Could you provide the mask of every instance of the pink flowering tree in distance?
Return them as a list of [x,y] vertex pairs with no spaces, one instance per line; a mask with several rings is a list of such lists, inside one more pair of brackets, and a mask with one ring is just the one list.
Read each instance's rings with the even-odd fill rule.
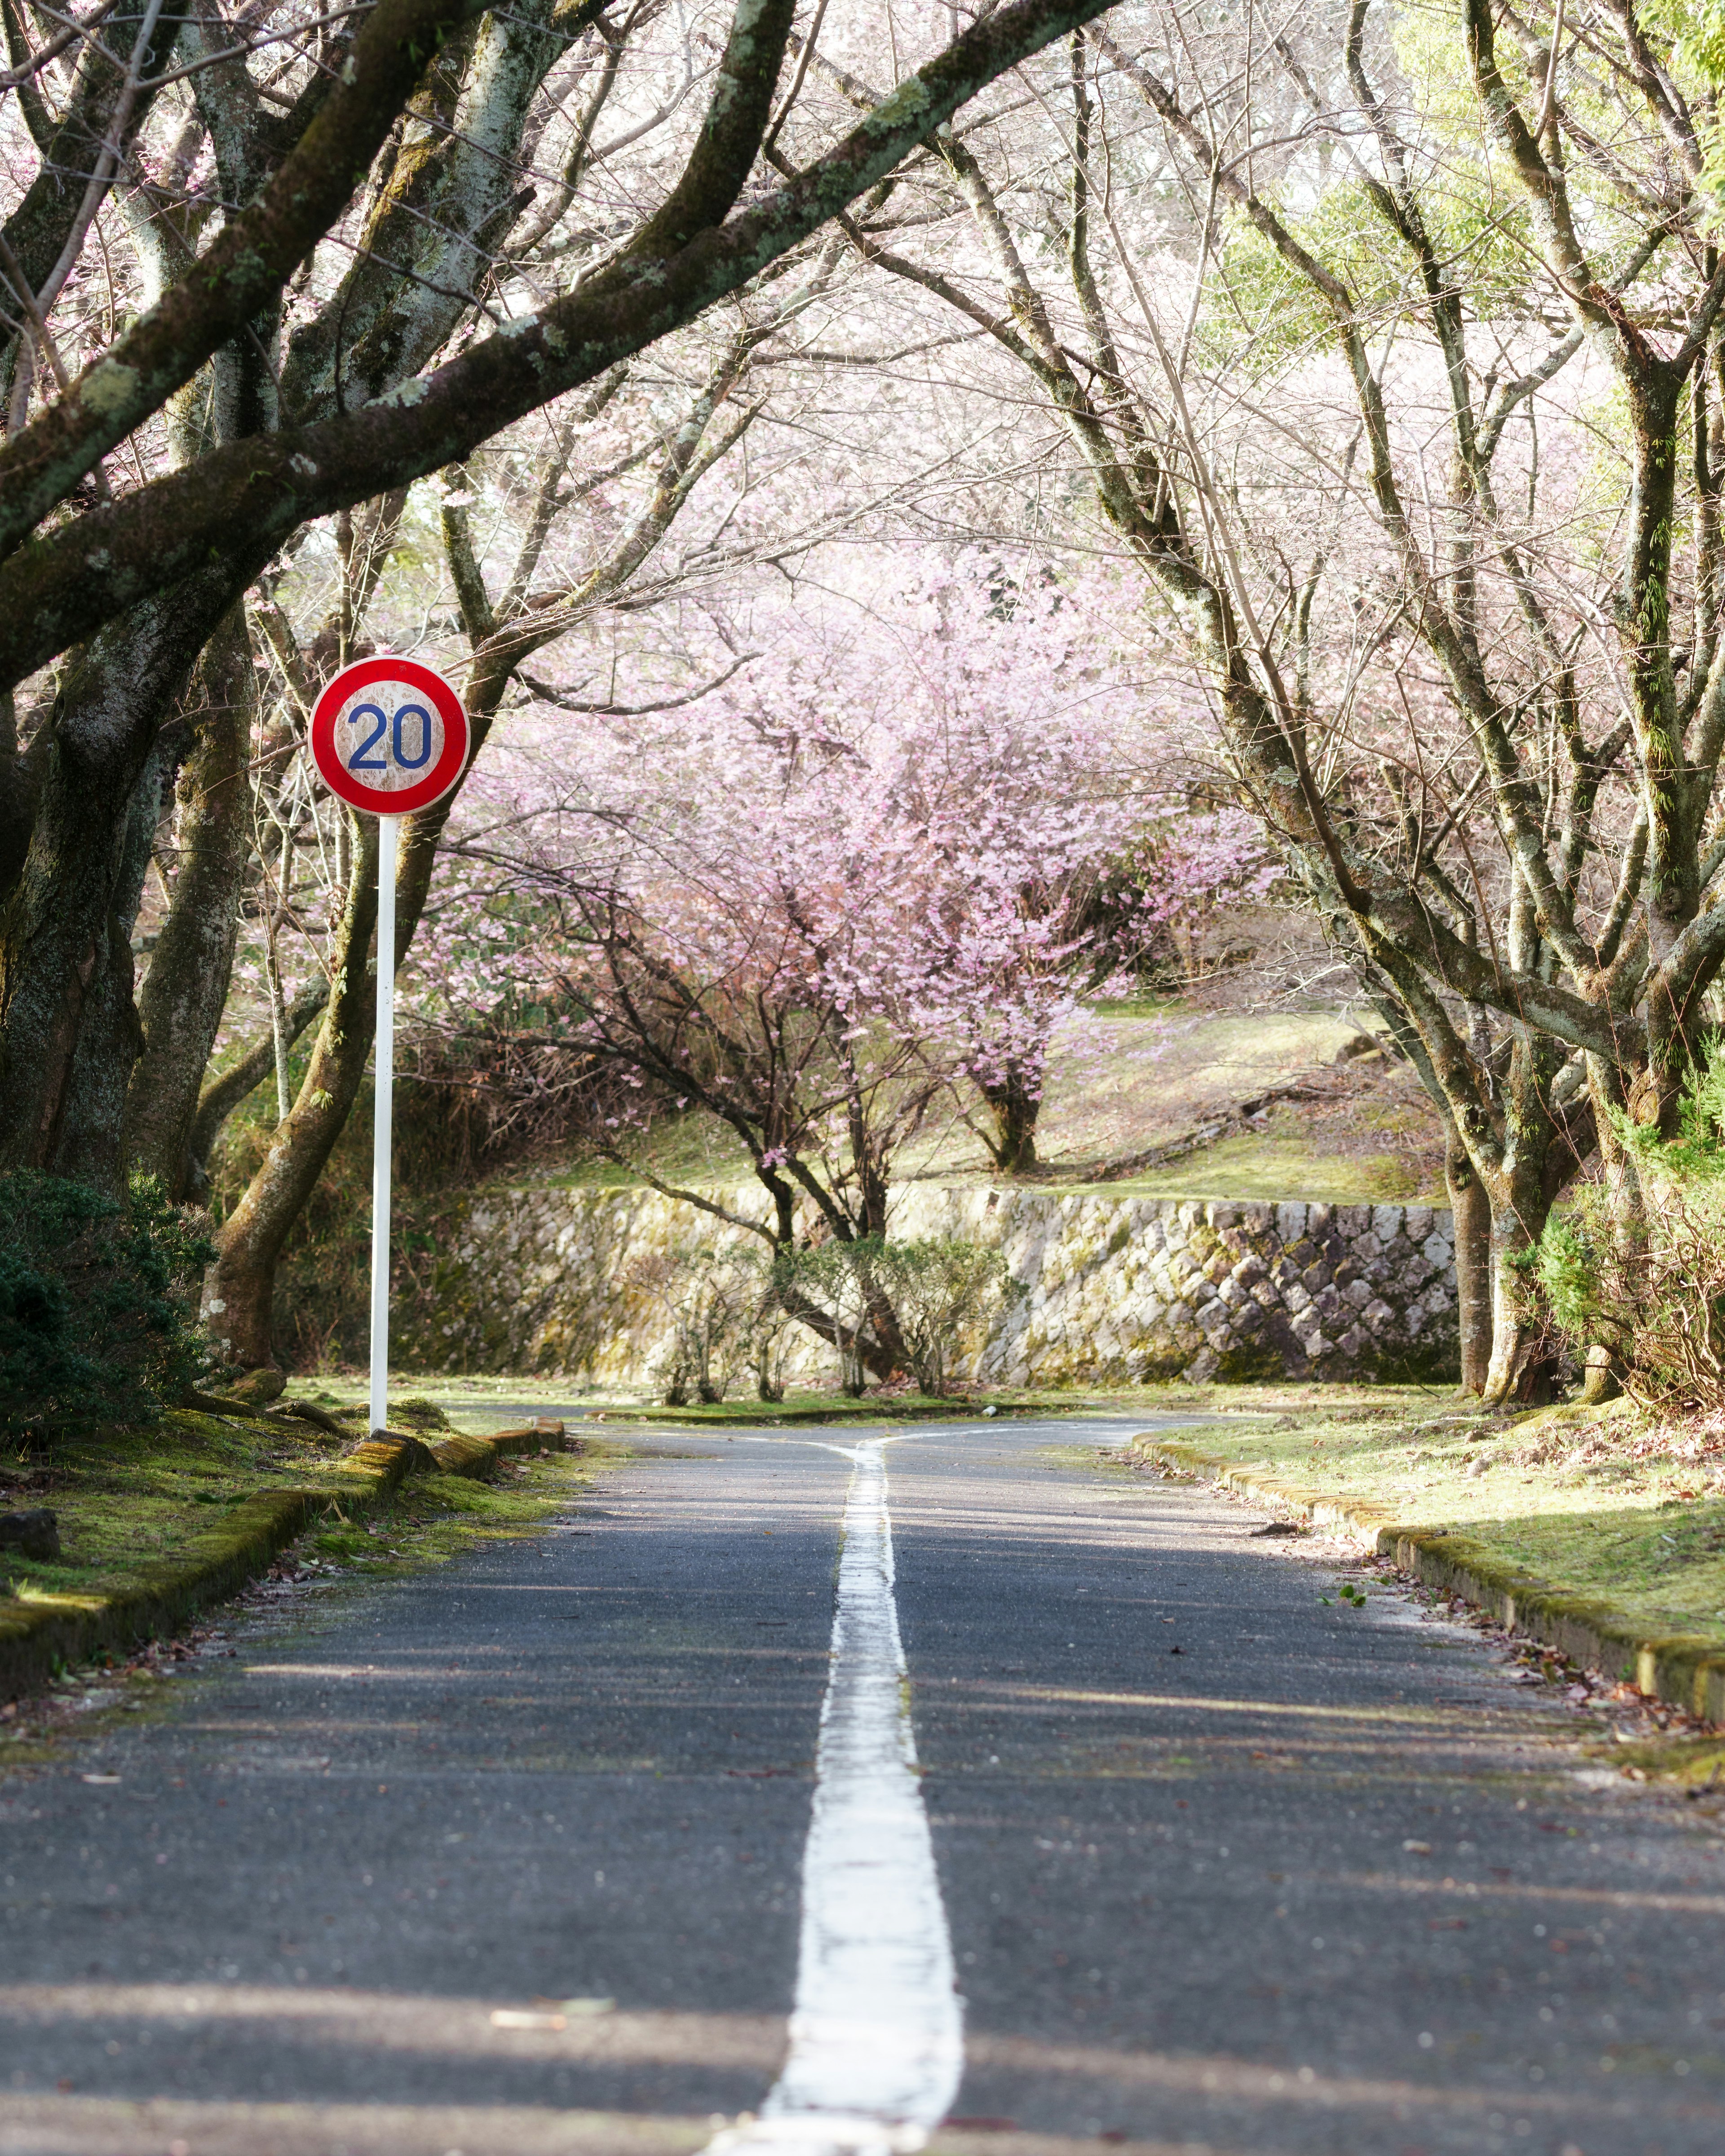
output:
[[1137,845],[1130,863],[1128,886],[1140,928],[1147,936],[1158,930],[1167,935],[1189,986],[1202,976],[1206,963],[1201,941],[1204,930],[1224,907],[1266,899],[1281,870],[1258,819],[1233,806],[1182,808],[1167,814]]
[[[426,1015],[443,1024],[484,1024],[531,1008],[545,1040],[580,1048],[616,1068],[639,1106],[635,1126],[672,1106],[715,1116],[740,1141],[771,1201],[764,1224],[738,1214],[716,1196],[645,1179],[790,1251],[807,1229],[843,1243],[885,1234],[895,1157],[937,1118],[976,1114],[1003,1169],[1028,1163],[1051,1039],[1085,1023],[1079,998],[1113,969],[1108,945],[1085,919],[1086,897],[1155,808],[1130,747],[1156,715],[1107,658],[1110,643],[1085,594],[1055,586],[1004,589],[975,563],[899,554],[894,594],[878,592],[858,561],[843,595],[805,578],[795,605],[717,621],[728,644],[747,634],[761,654],[711,692],[660,713],[590,717],[572,743],[566,721],[518,720],[511,746],[466,800],[444,904],[432,907],[422,976],[437,984]],[[882,1365],[902,1361],[889,1310],[873,1326]],[[632,1118],[619,1115],[614,1145],[629,1149]]]

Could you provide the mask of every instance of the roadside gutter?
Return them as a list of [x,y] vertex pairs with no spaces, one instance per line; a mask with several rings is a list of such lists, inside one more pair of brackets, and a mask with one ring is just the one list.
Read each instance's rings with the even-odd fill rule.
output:
[[202,1610],[236,1594],[317,1519],[337,1510],[348,1518],[370,1512],[388,1500],[410,1476],[430,1472],[482,1479],[502,1459],[531,1452],[572,1449],[562,1422],[545,1422],[480,1438],[456,1434],[434,1443],[388,1433],[367,1440],[330,1465],[336,1486],[264,1491],[237,1504],[173,1561],[141,1568],[136,1583],[110,1596],[57,1594],[0,1600],[0,1699],[12,1698],[47,1685],[59,1669],[172,1632]]
[[1484,1609],[1508,1630],[1553,1646],[1579,1664],[1634,1683],[1642,1693],[1662,1700],[1707,1722],[1725,1722],[1725,1655],[1710,1637],[1653,1632],[1609,1603],[1566,1592],[1505,1562],[1460,1532],[1404,1523],[1387,1507],[1301,1489],[1260,1471],[1206,1454],[1199,1445],[1154,1438],[1147,1432],[1129,1441],[1122,1455],[1130,1462],[1199,1476],[1236,1495],[1311,1523],[1332,1528],[1440,1592],[1457,1596]]

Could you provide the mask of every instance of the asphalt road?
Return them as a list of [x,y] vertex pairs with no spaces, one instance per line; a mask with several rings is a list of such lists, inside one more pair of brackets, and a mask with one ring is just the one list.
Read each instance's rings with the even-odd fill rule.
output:
[[[799,1894],[850,1460],[803,1432],[653,1438],[561,1529],[408,1581],[343,1588],[290,1620],[243,1628],[151,1716],[111,1717],[59,1767],[0,1781],[0,2151],[6,2156],[542,2156],[696,2149],[769,2097],[797,1993]],[[1578,1717],[1515,1686],[1484,1646],[1397,1596],[1338,1604],[1310,1551],[1252,1535],[1261,1517],[1204,1491],[1127,1475],[1084,1452],[1111,1426],[994,1422],[909,1432],[886,1451],[898,1614],[939,1886],[964,2013],[963,2078],[935,2149],[1029,2156],[1121,2144],[1161,2156],[1415,2156],[1502,2149],[1558,2156],[1717,2156],[1725,2136],[1725,1836],[1684,1804],[1636,1791],[1579,1749]]]

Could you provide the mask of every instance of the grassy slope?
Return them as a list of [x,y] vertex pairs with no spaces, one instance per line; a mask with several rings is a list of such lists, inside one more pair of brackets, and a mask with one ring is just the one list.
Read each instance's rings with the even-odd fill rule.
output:
[[[1100,1040],[1081,1055],[1055,1055],[1039,1126],[1040,1186],[1101,1188],[1120,1195],[1445,1203],[1434,1124],[1416,1090],[1397,1075],[1359,1070],[1346,1081],[1333,1075],[1337,1050],[1361,1029],[1333,1014],[1231,1019],[1169,1007],[1117,1006],[1105,1011]],[[1254,1135],[1230,1135],[1167,1167],[1123,1179],[1095,1180],[1099,1167],[1173,1142],[1203,1123],[1277,1086],[1321,1072],[1336,1099],[1271,1106]],[[685,1118],[661,1125],[642,1151],[643,1162],[665,1183],[708,1185],[747,1179],[750,1163],[730,1134],[705,1119]],[[898,1156],[896,1178],[972,1184],[993,1178],[986,1152],[974,1132],[956,1121]],[[639,1179],[614,1163],[590,1161],[548,1165],[539,1178],[562,1187],[623,1188]]]
[[1511,1424],[1456,1406],[1453,1396],[1399,1394],[1345,1415],[1317,1409],[1254,1422],[1226,1421],[1179,1435],[1208,1454],[1263,1471],[1302,1490],[1393,1507],[1406,1525],[1454,1528],[1558,1588],[1606,1599],[1651,1629],[1702,1634],[1725,1644],[1725,1469],[1713,1458],[1686,1456],[1697,1442],[1669,1431],[1624,1401],[1596,1411],[1575,1407],[1534,1412]]

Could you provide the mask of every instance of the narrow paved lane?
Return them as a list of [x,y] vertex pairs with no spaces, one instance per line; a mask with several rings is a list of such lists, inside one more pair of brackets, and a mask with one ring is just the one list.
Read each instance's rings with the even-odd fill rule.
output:
[[[827,1804],[837,1771],[825,1696],[842,1542],[861,1578],[849,1433],[655,1440],[562,1530],[408,1582],[344,1589],[310,1616],[249,1632],[150,1717],[120,1717],[58,1769],[0,1781],[0,2156],[479,2156],[817,2146],[786,2063],[818,1749]],[[1031,2156],[1122,2143],[1163,2156],[1399,2156],[1505,2148],[1567,2156],[1712,2156],[1725,2141],[1725,1840],[1686,1809],[1590,1769],[1569,1717],[1511,1686],[1479,1645],[1395,1599],[1325,1607],[1311,1559],[1260,1538],[1240,1507],[1096,1463],[1101,1425],[994,1422],[895,1435],[885,1453],[896,1590],[920,1776],[883,1782],[896,1687],[875,1694],[867,1756],[906,1847],[932,1835],[937,1923],[963,1996],[963,2076],[935,2149]],[[915,2142],[850,2125],[850,2148]]]

